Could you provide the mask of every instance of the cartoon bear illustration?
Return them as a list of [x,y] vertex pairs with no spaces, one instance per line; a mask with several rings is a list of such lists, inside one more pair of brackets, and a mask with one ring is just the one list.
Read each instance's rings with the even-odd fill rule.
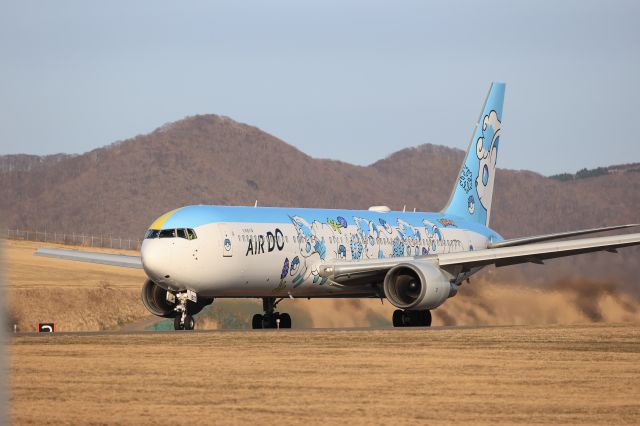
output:
[[364,218],[354,217],[357,228],[357,232],[363,246],[363,257],[369,259],[380,258],[380,256],[384,257],[379,237],[379,231],[378,227],[374,222]]
[[319,230],[324,225],[319,222],[315,221],[310,225],[304,218],[298,216],[289,217],[296,229],[297,234],[295,239],[298,243],[300,256],[297,256],[299,263],[297,274],[293,279],[294,289],[302,284],[305,280],[309,278],[311,274],[311,268],[316,268],[326,257],[326,246],[315,230]]
[[492,110],[489,114],[484,117],[482,124],[482,136],[477,139],[476,146],[476,153],[479,163],[478,175],[476,179],[476,187],[480,203],[486,211],[491,204],[492,192],[495,175],[495,170],[497,158],[501,125],[496,112]]

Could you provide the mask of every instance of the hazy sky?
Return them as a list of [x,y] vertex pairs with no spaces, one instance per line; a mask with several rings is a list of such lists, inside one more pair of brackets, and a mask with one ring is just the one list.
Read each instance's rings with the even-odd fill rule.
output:
[[80,152],[148,132],[165,123],[196,114],[217,113],[258,127],[316,157],[337,158],[364,166],[404,147],[433,143],[466,149],[491,80],[507,82],[499,167],[529,169],[548,174],[610,164],[640,161],[640,140],[637,129],[640,113],[640,1],[361,1],[227,1],[223,2],[131,1],[88,2],[84,1],[4,1],[0,9],[0,154]]

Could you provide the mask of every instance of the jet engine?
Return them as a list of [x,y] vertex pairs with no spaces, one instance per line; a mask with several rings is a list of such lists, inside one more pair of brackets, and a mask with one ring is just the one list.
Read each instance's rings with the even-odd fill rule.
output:
[[154,315],[167,318],[174,318],[178,313],[174,310],[175,304],[170,303],[167,299],[167,290],[166,290],[159,286],[151,280],[147,280],[144,284],[142,290],[142,294],[141,294],[143,303],[147,309]]
[[396,307],[407,310],[431,310],[441,305],[449,297],[455,295],[456,286],[450,282],[450,278],[439,268],[428,262],[410,262],[397,265],[388,271],[385,277],[383,287],[387,299]]

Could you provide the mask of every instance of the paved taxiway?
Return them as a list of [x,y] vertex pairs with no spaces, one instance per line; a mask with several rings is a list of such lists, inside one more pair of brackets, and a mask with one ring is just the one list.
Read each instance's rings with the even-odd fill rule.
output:
[[257,330],[235,329],[215,329],[184,331],[164,330],[111,331],[91,331],[69,332],[44,333],[34,332],[23,332],[13,333],[12,336],[19,337],[53,338],[69,336],[112,336],[119,335],[164,334],[170,333],[183,334],[236,333],[244,334],[249,333],[315,333],[338,332],[368,333],[381,331],[407,332],[421,330],[427,332],[432,332],[440,330],[460,330],[489,328],[512,327],[509,326],[467,325],[461,326],[436,326],[425,328],[400,328],[398,329],[390,327],[332,328],[286,329],[261,329]]
[[10,339],[11,418],[15,424],[223,424],[232,423],[271,424],[328,423],[370,424],[461,423],[465,424],[540,423],[640,424],[640,325],[593,325],[579,326],[437,327],[427,330],[351,329],[111,333],[62,333],[55,335],[17,335]]

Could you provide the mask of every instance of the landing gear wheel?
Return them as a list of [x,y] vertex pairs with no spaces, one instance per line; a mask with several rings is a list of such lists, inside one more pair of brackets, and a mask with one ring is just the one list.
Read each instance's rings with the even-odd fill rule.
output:
[[263,315],[259,314],[255,314],[252,319],[252,329],[262,329],[263,321]]
[[432,322],[432,316],[429,310],[420,311],[400,310],[395,310],[393,314],[392,321],[394,327],[430,327]]
[[195,326],[195,321],[193,317],[191,315],[187,314],[185,317],[183,326],[184,328],[184,330],[193,330]]
[[292,321],[290,315],[287,313],[282,313],[280,316],[280,327],[290,329],[292,324]]
[[182,323],[181,319],[181,315],[177,315],[174,319],[174,330],[184,330],[184,326]]
[[426,312],[425,310],[425,314],[423,317],[423,326],[428,327],[430,327],[432,323],[432,315],[430,311],[428,309]]
[[403,311],[401,310],[394,310],[392,318],[392,322],[394,327],[402,327],[404,326],[403,319]]
[[182,319],[182,315],[179,315],[174,318],[174,329],[177,330],[193,330],[195,326],[195,322],[194,318],[190,315],[186,314],[184,318],[184,322]]
[[262,324],[262,328],[267,329],[277,328],[276,327],[276,315],[274,314],[265,314],[264,316],[263,314]]
[[291,316],[286,313],[280,313],[275,310],[276,306],[281,301],[286,299],[281,297],[278,301],[275,297],[262,297],[264,315],[255,314],[252,319],[252,329],[273,329],[278,327],[281,328],[291,328],[292,323]]

